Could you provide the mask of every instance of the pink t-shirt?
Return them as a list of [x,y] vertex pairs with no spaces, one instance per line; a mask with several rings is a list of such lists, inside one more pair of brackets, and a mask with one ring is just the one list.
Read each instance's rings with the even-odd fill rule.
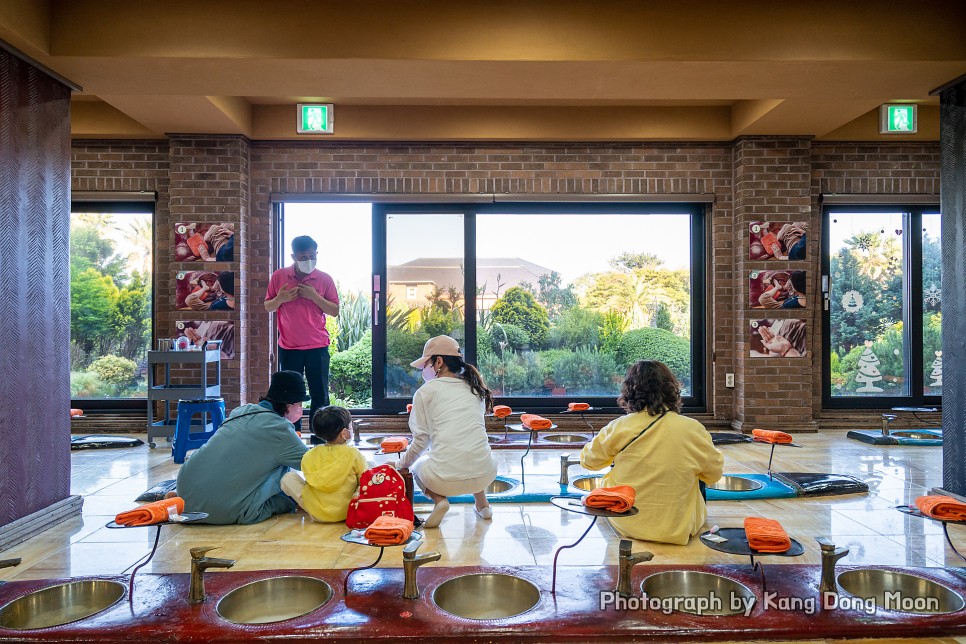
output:
[[[330,343],[329,335],[325,328],[326,316],[316,304],[305,298],[300,297],[282,304],[277,310],[277,320],[279,331],[279,346],[286,349],[296,349],[300,350],[327,347]],[[270,300],[277,296],[283,285],[296,286],[303,283],[312,285],[321,296],[329,301],[339,303],[338,294],[334,280],[327,274],[316,269],[300,280],[296,275],[294,265],[275,271],[271,276],[265,300]]]

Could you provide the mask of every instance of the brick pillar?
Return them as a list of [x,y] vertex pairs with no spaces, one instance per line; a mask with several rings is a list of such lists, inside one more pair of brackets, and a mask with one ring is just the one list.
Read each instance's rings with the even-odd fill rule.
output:
[[[169,193],[169,213],[156,219],[159,229],[157,291],[156,336],[161,337],[176,337],[175,327],[177,320],[229,320],[235,323],[235,359],[222,361],[222,393],[228,410],[251,399],[245,378],[249,329],[245,309],[248,273],[247,245],[250,228],[250,142],[242,136],[204,136],[172,135],[169,147],[170,180]],[[230,263],[175,262],[172,250],[175,225],[179,222],[235,222],[235,238],[234,261]],[[175,275],[180,271],[201,269],[230,270],[235,273],[235,311],[176,311]],[[187,373],[180,375],[186,378],[195,376]]]
[[[817,342],[818,306],[818,245],[816,237],[819,227],[813,217],[811,205],[811,141],[805,138],[741,138],[734,144],[734,213],[736,285],[735,292],[735,362],[737,367],[735,427],[749,429],[756,427],[796,431],[814,431],[818,428],[813,418],[813,365],[822,363],[813,357],[821,348]],[[810,221],[807,259],[800,261],[749,261],[749,225],[758,221]],[[750,309],[748,277],[752,270],[772,270],[777,269],[803,269],[807,271],[808,308],[802,310]],[[750,357],[750,321],[765,318],[806,318],[807,355],[799,358]]]

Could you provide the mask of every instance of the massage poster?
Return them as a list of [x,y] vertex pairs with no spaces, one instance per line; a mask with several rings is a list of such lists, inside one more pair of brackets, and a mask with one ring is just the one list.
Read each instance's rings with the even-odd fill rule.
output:
[[795,358],[807,356],[806,333],[806,319],[759,319],[749,321],[750,351],[750,357],[757,358]]
[[807,231],[809,226],[807,221],[793,222],[789,221],[769,222],[760,221],[751,223],[749,229],[749,260],[806,260]]
[[180,271],[176,273],[176,310],[205,311],[234,310],[234,271],[209,271],[197,270],[195,271]]
[[218,340],[222,341],[221,348],[221,360],[229,360],[235,358],[234,347],[234,321],[206,320],[202,321],[177,321],[176,326],[179,337],[186,336],[192,347],[203,349],[206,342]]
[[180,222],[175,224],[174,262],[210,261],[227,262],[234,261],[235,224],[226,222],[221,223],[203,222]]
[[765,270],[763,271],[751,271],[749,275],[749,306],[753,309],[806,309],[806,271],[800,270]]

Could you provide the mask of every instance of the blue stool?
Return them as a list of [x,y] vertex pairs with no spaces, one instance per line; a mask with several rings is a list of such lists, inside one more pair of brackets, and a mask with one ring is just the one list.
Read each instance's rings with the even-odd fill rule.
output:
[[[207,442],[224,421],[225,407],[223,398],[208,398],[192,400],[179,400],[177,408],[177,420],[172,447],[172,454],[174,462],[178,464],[184,463],[187,451],[199,448]],[[202,415],[200,422],[192,422],[193,417],[198,414]],[[192,426],[200,427],[203,431],[191,433]],[[211,423],[207,422],[206,416],[211,416]]]

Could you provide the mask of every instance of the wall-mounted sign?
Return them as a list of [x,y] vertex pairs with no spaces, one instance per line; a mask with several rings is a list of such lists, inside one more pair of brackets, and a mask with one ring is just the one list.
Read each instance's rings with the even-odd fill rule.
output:
[[297,133],[304,134],[332,134],[334,125],[334,110],[332,104],[298,104],[297,121]]
[[917,132],[917,105],[913,104],[885,104],[880,107],[880,134],[908,134]]

